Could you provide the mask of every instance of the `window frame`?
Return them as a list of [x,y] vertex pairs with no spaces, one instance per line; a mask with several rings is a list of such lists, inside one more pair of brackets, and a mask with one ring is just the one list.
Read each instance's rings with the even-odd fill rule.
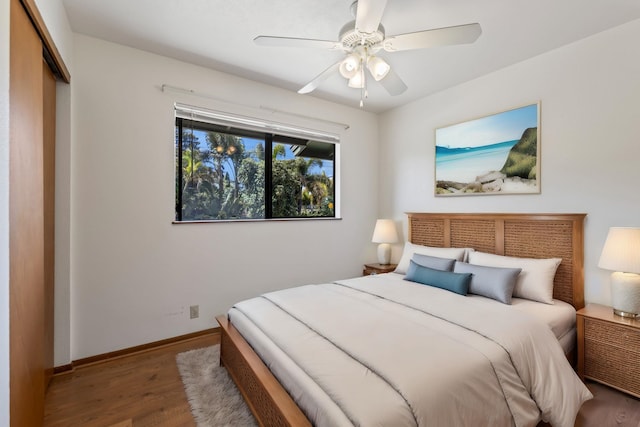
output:
[[[248,126],[240,124],[231,127],[227,118],[220,123],[216,120],[202,120],[202,114],[197,114],[199,118],[188,118],[184,113],[178,114],[179,109],[176,103],[176,112],[174,125],[175,171],[175,198],[174,223],[178,224],[193,223],[208,223],[231,222],[299,220],[330,220],[341,219],[339,213],[338,188],[339,182],[337,174],[337,165],[339,157],[339,136],[311,130],[311,134],[322,135],[328,135],[328,138],[306,139],[309,129],[299,128],[305,138],[292,136],[297,128],[286,124],[286,133],[280,133],[256,130],[256,126]],[[183,130],[189,128],[201,131],[209,131],[262,140],[264,145],[264,218],[200,219],[188,220],[183,219],[183,197],[184,179],[182,154],[183,150]],[[315,141],[333,145],[332,172],[332,191],[330,195],[333,205],[333,216],[281,216],[273,217],[273,145],[280,143],[288,145],[306,145],[311,141]],[[283,126],[274,122],[264,122],[268,124],[266,129],[279,128]],[[183,126],[186,120],[191,126],[187,127]],[[198,109],[199,113],[209,110]],[[300,158],[312,158],[301,155]],[[225,117],[230,117],[227,113]]]

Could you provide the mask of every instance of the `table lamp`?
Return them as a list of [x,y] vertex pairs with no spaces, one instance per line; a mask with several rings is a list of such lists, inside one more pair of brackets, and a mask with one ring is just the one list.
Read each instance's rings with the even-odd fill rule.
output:
[[640,237],[640,228],[622,227],[610,227],[598,265],[601,268],[614,271],[611,276],[611,290],[613,311],[616,315],[633,318],[640,315],[640,273]]
[[390,263],[391,253],[391,243],[397,242],[398,238],[394,221],[390,219],[378,219],[374,231],[372,239],[372,243],[379,243],[377,251],[378,261],[381,264],[386,265]]

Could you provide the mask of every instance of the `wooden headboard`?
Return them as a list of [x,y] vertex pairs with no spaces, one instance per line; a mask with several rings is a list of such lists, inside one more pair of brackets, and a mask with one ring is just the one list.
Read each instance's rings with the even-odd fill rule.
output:
[[458,213],[407,213],[408,217],[409,241],[416,244],[439,247],[469,247],[479,251],[509,256],[536,258],[563,258],[554,278],[554,298],[561,300],[573,305],[577,310],[584,307],[584,275],[583,270],[584,248],[583,225],[586,214],[503,214],[481,213],[462,214]]

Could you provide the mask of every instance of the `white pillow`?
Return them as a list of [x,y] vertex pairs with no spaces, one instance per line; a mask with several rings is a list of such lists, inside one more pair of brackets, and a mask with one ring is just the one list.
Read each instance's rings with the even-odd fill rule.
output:
[[477,265],[493,267],[521,268],[522,270],[518,277],[512,296],[550,304],[553,304],[553,283],[556,271],[562,260],[561,258],[538,259],[503,256],[480,252],[474,252],[469,254],[469,263]]
[[405,242],[403,254],[395,270],[396,273],[405,274],[409,267],[410,261],[414,253],[417,254],[432,256],[442,258],[454,259],[458,261],[463,261],[466,255],[467,248],[449,248],[431,247],[413,244],[409,242]]

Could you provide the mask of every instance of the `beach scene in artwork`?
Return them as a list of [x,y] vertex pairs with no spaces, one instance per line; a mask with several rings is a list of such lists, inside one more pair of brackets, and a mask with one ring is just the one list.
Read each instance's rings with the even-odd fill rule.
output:
[[539,189],[537,172],[538,120],[538,104],[532,105],[442,128],[436,130],[436,151],[435,155],[436,167],[436,195],[457,195],[491,193],[538,193]]

